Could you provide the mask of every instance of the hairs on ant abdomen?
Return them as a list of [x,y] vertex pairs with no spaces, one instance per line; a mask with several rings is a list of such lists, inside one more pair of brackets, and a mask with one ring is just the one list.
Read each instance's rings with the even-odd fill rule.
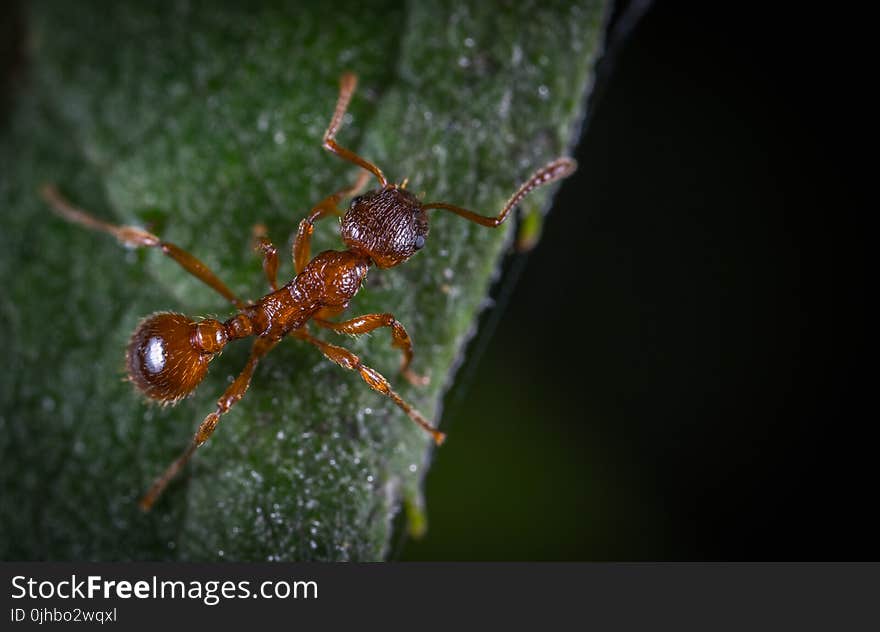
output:
[[[335,138],[357,83],[355,74],[343,74],[335,110],[323,138],[323,148],[363,169],[354,185],[324,198],[299,225],[292,252],[296,274],[284,287],[277,286],[278,254],[261,225],[254,228],[254,247],[262,253],[264,271],[272,292],[253,302],[242,301],[198,258],[138,227],[109,224],[71,205],[52,184],[42,186],[41,195],[56,212],[69,221],[110,234],[127,247],[155,247],[232,303],[239,312],[224,322],[212,319],[194,320],[179,313],[159,312],[145,318],[134,331],[125,354],[128,378],[145,396],[163,404],[173,404],[192,393],[206,375],[210,361],[231,341],[255,336],[246,366],[217,401],[216,409],[204,418],[188,447],[156,480],[139,502],[143,511],[149,511],[165,488],[215,429],[221,417],[244,396],[259,360],[288,335],[317,347],[329,359],[348,370],[357,371],[370,388],[389,398],[440,445],[446,436],[392,389],[387,379],[352,352],[310,335],[308,324],[355,337],[383,327],[391,329],[392,346],[401,350],[400,374],[410,383],[423,386],[428,380],[412,371],[413,344],[405,328],[391,313],[368,314],[337,323],[328,320],[342,313],[360,288],[371,265],[387,269],[402,264],[425,245],[428,232],[428,210],[443,209],[486,227],[496,227],[503,223],[513,208],[533,189],[569,176],[577,168],[573,158],[559,157],[540,168],[520,186],[496,216],[486,216],[443,202],[423,203],[405,188],[408,181],[390,183],[379,167],[336,143]],[[340,233],[347,249],[310,256],[310,242],[315,222],[330,215],[342,215]],[[378,181],[380,187],[359,196],[371,173]],[[342,199],[356,195],[344,213],[337,207]]]

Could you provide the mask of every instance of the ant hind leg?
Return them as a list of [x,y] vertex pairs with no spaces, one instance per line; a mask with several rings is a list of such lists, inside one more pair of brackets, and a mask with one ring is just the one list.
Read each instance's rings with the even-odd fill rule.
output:
[[44,184],[41,189],[41,195],[54,211],[67,220],[93,230],[107,233],[113,236],[123,245],[129,247],[146,247],[157,248],[177,263],[186,271],[210,287],[232,303],[239,309],[245,308],[245,302],[239,298],[200,260],[173,244],[161,241],[156,235],[134,226],[119,226],[105,222],[74,206],[62,196],[53,184]]
[[138,503],[143,511],[149,511],[170,482],[187,463],[198,448],[208,440],[214,431],[221,417],[244,396],[249,386],[252,377],[259,360],[278,343],[267,339],[258,338],[253,345],[250,356],[243,370],[218,400],[216,410],[205,417],[187,448],[165,471],[152,485],[148,491]]

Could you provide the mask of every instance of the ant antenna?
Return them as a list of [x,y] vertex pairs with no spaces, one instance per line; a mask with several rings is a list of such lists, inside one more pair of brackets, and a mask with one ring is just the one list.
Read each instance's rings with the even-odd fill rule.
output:
[[329,125],[324,134],[322,147],[342,158],[349,161],[374,174],[383,188],[388,185],[387,179],[380,168],[349,150],[340,146],[336,143],[335,138],[357,85],[357,76],[347,71],[340,79],[340,91],[334,112]]
[[511,197],[497,216],[484,216],[463,208],[442,202],[431,203],[423,205],[423,209],[441,209],[449,211],[478,224],[489,227],[496,227],[503,223],[511,210],[529,193],[534,189],[569,176],[577,169],[577,162],[571,157],[560,157],[541,167],[528,178]]

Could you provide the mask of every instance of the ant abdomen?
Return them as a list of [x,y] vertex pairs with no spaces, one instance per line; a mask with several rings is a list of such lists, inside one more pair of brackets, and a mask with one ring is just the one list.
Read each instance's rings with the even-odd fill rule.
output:
[[225,346],[227,339],[222,323],[213,320],[193,321],[180,313],[160,312],[145,318],[139,325],[131,337],[126,356],[127,369],[130,381],[148,397],[164,404],[172,404],[189,395],[205,377],[210,360]]

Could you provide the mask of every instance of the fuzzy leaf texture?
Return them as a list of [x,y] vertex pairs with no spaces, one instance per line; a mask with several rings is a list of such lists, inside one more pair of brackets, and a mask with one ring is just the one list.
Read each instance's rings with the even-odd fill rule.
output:
[[[111,237],[72,225],[50,212],[37,193],[40,183],[55,182],[71,201],[108,221],[145,226],[200,258],[241,297],[258,298],[268,289],[249,237],[254,223],[264,223],[281,256],[280,283],[291,277],[290,237],[313,203],[354,180],[358,169],[321,150],[320,139],[334,106],[340,73],[351,69],[361,80],[338,140],[379,164],[393,182],[410,177],[410,191],[494,215],[518,183],[543,162],[569,151],[576,139],[607,13],[606,1],[547,2],[387,3],[175,3],[46,2],[27,5],[27,77],[0,139],[0,201],[2,205],[0,323],[6,360],[0,380],[0,559],[377,560],[386,556],[394,515],[403,503],[422,508],[421,484],[434,449],[429,438],[388,401],[304,343],[287,339],[261,362],[249,391],[148,515],[137,510],[137,499],[183,447],[247,357],[248,342],[231,343],[193,396],[172,408],[147,404],[124,379],[124,348],[140,318],[159,310],[226,319],[234,313],[225,301],[155,250],[124,250]],[[515,226],[513,221],[493,231],[435,211],[426,247],[409,262],[393,270],[373,270],[345,316],[392,311],[416,342],[415,371],[432,376],[429,387],[411,387],[398,375],[399,352],[391,347],[388,329],[354,340],[319,331],[322,338],[347,346],[388,377],[401,394],[434,420]],[[342,247],[335,219],[317,224],[311,252]],[[529,196],[523,210],[546,209],[552,187]],[[414,529],[425,518],[413,513]]]

